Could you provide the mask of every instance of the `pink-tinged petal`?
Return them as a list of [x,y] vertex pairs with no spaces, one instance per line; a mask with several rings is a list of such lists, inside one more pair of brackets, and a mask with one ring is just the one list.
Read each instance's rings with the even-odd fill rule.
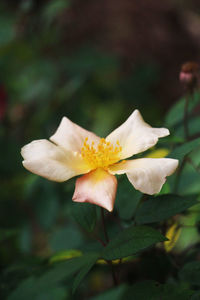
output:
[[37,140],[28,144],[22,148],[21,153],[24,159],[23,164],[25,168],[33,173],[54,181],[60,182],[65,181],[72,177],[89,172],[90,168],[86,165],[82,158],[80,154],[63,150],[63,148],[55,145],[47,140]]
[[102,207],[108,210],[108,211],[112,211],[113,210],[116,193],[117,183],[117,179],[106,171],[102,169],[96,169],[96,170],[89,173],[77,179],[76,182],[75,191],[73,197],[73,201],[78,202],[88,202]]
[[128,158],[135,154],[142,152],[148,149],[156,144],[159,138],[169,135],[169,130],[165,128],[152,128],[149,124],[145,123],[139,111],[135,110],[132,114],[121,126],[114,130],[111,134],[107,136],[106,140],[114,144],[118,141],[122,147],[122,151],[120,157],[122,159]]
[[84,129],[71,121],[66,117],[63,117],[61,122],[57,130],[54,135],[50,137],[50,140],[54,142],[56,144],[64,148],[69,151],[73,151],[78,152],[80,153],[81,149],[86,138],[88,138],[87,144],[91,144],[93,141],[96,146],[99,142],[100,138],[93,133]]
[[158,193],[161,189],[166,180],[166,176],[170,176],[176,169],[178,165],[178,160],[167,158],[153,159],[155,158],[143,158],[141,159],[129,160],[110,166],[109,171],[112,174],[122,174],[126,173],[129,180],[135,188],[143,193],[150,194],[150,195]]

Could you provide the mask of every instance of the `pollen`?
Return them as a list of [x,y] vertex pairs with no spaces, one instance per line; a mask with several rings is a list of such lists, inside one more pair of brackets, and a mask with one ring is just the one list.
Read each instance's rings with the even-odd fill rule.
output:
[[100,139],[99,144],[97,145],[93,142],[92,141],[90,145],[88,142],[88,138],[85,138],[82,149],[81,150],[81,154],[86,163],[90,165],[93,169],[100,168],[107,169],[109,165],[111,165],[119,161],[122,148],[120,145],[119,141],[116,142],[116,145],[112,145],[111,143],[106,141],[104,138]]

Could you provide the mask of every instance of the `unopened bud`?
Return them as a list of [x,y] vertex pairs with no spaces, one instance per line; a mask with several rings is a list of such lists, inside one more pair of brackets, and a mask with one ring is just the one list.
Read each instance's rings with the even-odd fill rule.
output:
[[180,82],[187,86],[189,88],[195,88],[198,82],[200,68],[198,63],[194,62],[188,62],[184,64],[183,64],[181,68],[180,75],[179,73],[179,78]]

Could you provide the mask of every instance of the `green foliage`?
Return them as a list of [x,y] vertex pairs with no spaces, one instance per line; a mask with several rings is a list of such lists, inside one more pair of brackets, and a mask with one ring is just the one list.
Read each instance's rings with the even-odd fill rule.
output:
[[72,258],[77,257],[82,255],[82,252],[78,250],[74,249],[70,250],[67,250],[59,252],[54,255],[50,258],[50,263],[53,263],[67,260]]
[[1,14],[0,21],[0,45],[1,47],[5,46],[14,40],[14,39],[16,35],[15,24],[16,20],[11,17],[7,15],[7,16]]
[[184,265],[184,267],[180,270],[179,275],[182,280],[189,283],[191,285],[200,285],[200,279],[199,281],[200,275],[200,262],[194,261],[192,262],[190,262]]
[[145,280],[147,281],[142,281],[130,286],[121,285],[121,286],[106,292],[99,296],[90,299],[93,300],[108,300],[106,299],[115,300],[124,300],[128,299],[141,300],[145,300],[147,299],[152,300],[156,300],[160,299],[167,300],[171,299],[174,300],[188,300],[195,293],[189,289],[185,286],[174,284],[159,284],[158,282],[151,280]]
[[98,254],[96,255],[93,256],[95,257],[91,257],[90,260],[86,261],[86,264],[81,268],[79,272],[76,276],[73,283],[72,292],[74,293],[79,285],[83,279],[87,274],[93,266],[97,260],[98,258]]
[[143,281],[145,282],[140,282],[127,289],[122,298],[122,300],[132,298],[136,300],[143,300],[148,299],[150,300],[159,299],[160,296],[161,298],[161,289],[159,285],[155,282],[151,281]]
[[67,249],[69,250],[77,248],[81,245],[83,241],[83,237],[80,231],[72,224],[68,224],[65,228],[64,226],[62,227],[57,229],[53,232],[52,233],[49,240],[49,245],[50,243],[51,248],[54,252],[61,251],[63,251]]
[[185,211],[185,210],[194,205],[197,204],[197,196],[192,195],[183,197],[177,195],[167,194],[168,195],[163,195],[155,197],[149,197],[147,201],[143,202],[137,210],[135,219],[138,224],[144,224],[158,222],[165,220],[175,215]]
[[132,185],[131,187],[130,183],[126,177],[122,178],[119,178],[119,183],[117,192],[116,203],[116,207],[119,215],[121,219],[128,220],[132,218],[137,207],[140,201],[141,197],[141,193],[138,191],[132,188]]
[[[50,0],[44,1],[22,0],[20,1],[3,1],[0,5],[0,150],[1,157],[0,164],[1,195],[0,204],[0,256],[1,272],[0,299],[17,300],[59,300],[76,299],[112,300],[131,299],[176,300],[199,299],[199,263],[198,258],[200,237],[199,232],[200,211],[199,207],[200,191],[200,165],[199,90],[189,101],[188,125],[190,138],[186,141],[183,122],[185,101],[185,96],[171,107],[164,122],[163,111],[168,107],[163,105],[162,92],[156,88],[162,85],[163,71],[159,61],[148,58],[140,60],[129,58],[128,52],[121,39],[117,48],[114,41],[117,32],[129,34],[123,27],[113,35],[109,30],[102,48],[100,33],[97,28],[100,5],[94,1]],[[118,184],[116,200],[113,213],[105,213],[105,223],[110,241],[105,245],[105,239],[101,216],[96,206],[85,203],[72,203],[75,179],[62,183],[54,183],[30,173],[22,167],[20,152],[22,146],[36,139],[49,138],[55,131],[61,119],[65,115],[78,124],[104,137],[124,121],[136,107],[140,109],[145,120],[154,127],[168,127],[172,135],[160,140],[153,150],[164,149],[169,152],[168,157],[179,159],[179,167],[176,173],[168,178],[161,192],[155,196],[143,195],[132,187],[126,176],[117,176]],[[172,224],[182,232],[172,248],[167,254],[165,248],[156,244],[167,240],[161,233],[168,231]],[[111,263],[119,278],[119,287],[113,288]],[[110,35],[114,38],[110,40],[108,49],[106,42]],[[139,225],[152,223],[155,228]],[[84,19],[84,28],[79,27],[81,23]],[[142,152],[141,157],[149,155]],[[159,94],[159,101],[155,101]]]
[[200,138],[197,139],[193,140],[194,141],[187,142],[180,146],[176,148],[170,153],[170,157],[172,158],[179,159],[180,164],[181,162],[185,156],[189,154],[195,149],[196,149],[200,148]]
[[[183,121],[184,111],[185,102],[185,98],[183,98],[181,99],[175,103],[169,111],[166,118],[166,126],[171,128]],[[199,92],[196,92],[192,98],[190,98],[188,111],[191,112],[198,103],[200,98]]]
[[72,215],[77,223],[83,228],[87,231],[92,232],[96,224],[96,210],[95,206],[88,203],[74,203],[71,209]]
[[90,298],[90,300],[121,300],[122,298],[122,294],[123,296],[124,292],[127,288],[124,284],[121,284],[121,285],[117,287],[107,291],[95,297]]
[[200,299],[200,292],[196,292],[198,293],[193,294],[191,298],[191,300],[196,300]]
[[138,226],[136,227],[132,226],[128,228],[119,233],[118,236],[112,239],[102,252],[102,258],[109,260],[121,258],[138,253],[138,252],[159,242],[161,242],[167,240],[164,236],[163,236],[157,231],[149,227],[142,226]]
[[60,297],[66,296],[66,290],[59,288],[59,284],[64,280],[65,280],[76,273],[79,272],[76,278],[74,283],[73,290],[77,289],[76,288],[92,266],[93,266],[98,258],[98,254],[94,253],[88,253],[88,254],[75,258],[71,259],[66,262],[56,265],[52,270],[48,271],[41,276],[37,277],[31,277],[24,280],[17,288],[17,289],[12,292],[8,299],[9,300],[17,300],[21,299],[22,300],[29,299],[31,300],[40,299],[41,295],[44,294],[44,297],[47,297],[46,292],[50,287],[52,290],[52,294],[60,298],[57,299],[63,299]]
[[23,281],[23,283],[19,286],[17,290],[12,293],[11,294],[8,298],[8,300],[19,300],[19,299],[23,300],[27,299],[34,300],[61,300],[65,300],[67,295],[66,291],[64,288],[58,287],[51,287],[51,285],[47,291],[46,285],[44,288],[43,288],[39,286],[36,280],[32,277],[29,278]]

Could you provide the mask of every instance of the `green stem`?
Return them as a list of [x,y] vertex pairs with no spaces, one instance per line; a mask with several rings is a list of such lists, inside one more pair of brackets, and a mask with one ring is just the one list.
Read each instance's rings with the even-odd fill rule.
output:
[[[194,90],[192,88],[188,88],[186,92],[185,100],[184,113],[183,123],[184,129],[184,133],[186,141],[188,141],[190,137],[189,135],[188,120],[188,107],[190,98],[193,98]],[[175,183],[174,188],[174,192],[176,192],[178,191],[178,187],[182,171],[183,171],[185,164],[188,159],[188,156],[186,155],[179,167],[177,174]]]
[[118,279],[115,272],[114,267],[112,263],[112,260],[111,262],[110,265],[111,263],[111,268],[113,280],[115,286],[118,286],[119,282],[118,284]]
[[189,94],[187,93],[185,98],[184,113],[184,118],[183,122],[184,124],[184,129],[185,139],[187,140],[189,139],[189,135],[188,122],[188,110],[189,98]]

